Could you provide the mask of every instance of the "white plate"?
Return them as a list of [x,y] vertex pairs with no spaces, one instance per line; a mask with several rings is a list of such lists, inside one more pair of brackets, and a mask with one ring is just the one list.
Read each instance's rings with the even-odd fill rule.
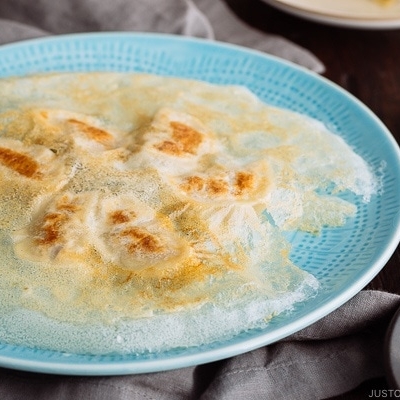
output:
[[400,28],[400,0],[382,1],[376,0],[279,0],[265,0],[263,1],[281,10],[303,18],[327,24],[346,27],[376,29],[389,29]]

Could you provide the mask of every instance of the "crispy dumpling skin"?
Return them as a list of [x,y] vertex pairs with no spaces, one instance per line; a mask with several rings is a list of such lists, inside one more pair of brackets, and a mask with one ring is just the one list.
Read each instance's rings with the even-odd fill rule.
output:
[[178,234],[169,218],[159,213],[141,201],[130,195],[101,197],[95,207],[96,211],[94,228],[91,235],[94,239],[95,247],[99,252],[105,262],[111,262],[124,269],[138,271],[148,268],[159,268],[164,269],[173,268],[186,260],[190,253],[190,247],[183,237]]
[[18,140],[9,139],[0,137],[0,197],[2,218],[0,220],[0,227],[5,228],[17,227],[21,220],[25,220],[30,217],[26,212],[32,209],[35,205],[41,199],[51,195],[61,189],[75,173],[76,166],[74,162],[58,156],[45,146],[35,144],[28,146]]
[[[305,116],[264,104],[246,88],[211,84],[199,81],[133,73],[65,73],[0,80],[0,241],[4,251],[0,253],[0,338],[18,344],[21,340],[38,347],[90,354],[148,352],[201,345],[233,336],[247,329],[263,327],[274,316],[315,295],[319,286],[317,279],[293,263],[287,231],[301,230],[316,235],[327,227],[341,227],[358,209],[350,200],[354,194],[367,202],[378,190],[377,182],[367,163],[340,138],[330,132],[320,123]],[[342,192],[352,193],[344,200]]]

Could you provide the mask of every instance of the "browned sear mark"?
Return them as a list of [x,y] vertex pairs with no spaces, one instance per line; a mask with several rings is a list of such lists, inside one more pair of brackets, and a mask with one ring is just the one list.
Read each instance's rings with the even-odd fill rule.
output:
[[208,181],[208,192],[213,195],[219,195],[226,194],[228,191],[228,183],[222,179],[210,178]]
[[190,127],[186,125],[179,122],[171,122],[170,125],[173,130],[172,138],[181,145],[184,152],[194,154],[202,141],[202,134]]
[[191,192],[195,191],[200,192],[198,191],[204,190],[203,189],[205,185],[205,179],[202,178],[198,176],[191,176],[186,179],[186,181],[182,186],[182,188],[186,191]]
[[209,195],[214,196],[222,195],[230,193],[236,196],[241,196],[247,191],[252,189],[254,186],[254,175],[247,172],[236,172],[234,181],[232,185],[222,178],[210,177],[204,178],[196,175],[187,177],[181,187],[185,192],[204,192]]
[[123,210],[117,210],[112,212],[109,216],[112,224],[115,225],[126,223],[130,221],[137,216],[135,214],[133,211],[127,212]]
[[250,173],[244,172],[237,172],[235,178],[235,193],[236,195],[240,195],[247,190],[252,189],[254,185],[254,175]]
[[172,133],[171,140],[167,140],[155,146],[158,150],[169,154],[177,156],[185,154],[195,154],[203,139],[202,134],[191,127],[184,124],[176,121],[169,122],[172,129]]
[[45,215],[42,224],[36,233],[36,240],[37,244],[42,245],[52,245],[59,241],[61,234],[61,226],[65,223],[67,219],[67,215],[62,213],[49,213]]
[[155,145],[155,148],[160,151],[168,154],[177,156],[178,155],[182,154],[182,152],[179,147],[175,142],[169,141],[163,141],[162,143]]
[[188,192],[200,192],[204,191],[206,193],[210,195],[221,195],[225,194],[229,192],[229,187],[228,182],[222,179],[218,178],[204,178],[197,176],[189,176],[186,180],[181,186],[182,189]]
[[64,203],[60,202],[61,203],[57,204],[57,208],[58,210],[70,213],[73,213],[79,210],[79,208],[76,204],[68,203],[69,202]]
[[77,212],[81,208],[79,206],[68,201],[68,199],[62,198],[57,202],[57,211],[51,212],[46,213],[43,218],[40,225],[36,227],[35,235],[36,243],[40,245],[53,245],[57,243],[62,241],[62,230],[64,225],[70,220],[72,215]]
[[68,122],[73,124],[77,127],[78,127],[81,132],[85,134],[88,138],[96,141],[103,144],[112,141],[113,137],[112,135],[104,130],[101,129],[90,125],[78,120],[74,119],[68,119]]
[[0,162],[7,167],[24,176],[30,178],[36,178],[40,177],[39,168],[39,164],[32,158],[25,154],[17,152],[13,150],[6,148],[0,147]]
[[147,231],[136,227],[132,227],[124,230],[120,233],[121,237],[128,238],[129,242],[127,246],[128,251],[133,254],[138,253],[150,254],[162,252],[163,246],[159,242],[158,238]]

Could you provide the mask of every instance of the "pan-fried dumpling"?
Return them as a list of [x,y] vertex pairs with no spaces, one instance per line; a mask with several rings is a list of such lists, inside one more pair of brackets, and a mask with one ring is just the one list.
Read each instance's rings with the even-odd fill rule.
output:
[[0,268],[0,341],[78,353],[125,353],[169,350],[178,347],[198,346],[231,337],[247,329],[263,327],[276,315],[315,295],[319,285],[317,279],[293,263],[286,232],[299,230],[316,234],[327,227],[340,227],[357,212],[357,206],[340,194],[351,192],[366,202],[379,190],[379,182],[365,161],[342,140],[319,123],[305,116],[265,105],[247,89],[154,75],[118,73],[66,73],[0,80]]

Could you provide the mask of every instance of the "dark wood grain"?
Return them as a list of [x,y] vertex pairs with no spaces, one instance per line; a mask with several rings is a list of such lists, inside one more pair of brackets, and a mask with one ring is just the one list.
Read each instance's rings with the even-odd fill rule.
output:
[[[326,68],[324,76],[350,92],[370,108],[382,121],[389,129],[399,144],[400,142],[400,29],[382,30],[352,29],[325,25],[296,17],[282,12],[268,5],[261,0],[225,0],[233,12],[246,23],[264,32],[280,35],[309,50],[321,60]],[[382,270],[368,285],[367,289],[380,290],[400,294],[400,245]],[[335,398],[336,400],[365,399],[375,390],[388,389],[384,378],[366,382],[352,392],[344,394]]]

